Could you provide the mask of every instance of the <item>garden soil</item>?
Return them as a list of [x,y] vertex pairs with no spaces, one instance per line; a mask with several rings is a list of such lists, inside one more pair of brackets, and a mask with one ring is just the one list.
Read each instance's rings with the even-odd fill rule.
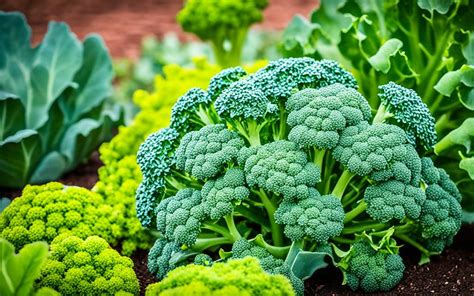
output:
[[[431,263],[421,266],[417,264],[419,257],[417,251],[408,247],[402,249],[402,256],[405,262],[406,268],[403,279],[397,287],[388,293],[371,295],[474,295],[474,225],[464,225],[454,241],[453,245],[446,250],[442,256],[433,258]],[[360,293],[354,293],[345,286],[341,286],[342,276],[337,269],[329,267],[315,273],[312,277],[305,282],[305,295],[364,295]],[[82,186],[90,189],[98,181],[97,170],[101,165],[97,152],[95,152],[87,163],[80,166],[75,170],[61,178],[60,182],[70,185]],[[136,273],[140,282],[142,295],[147,285],[157,280],[147,271],[147,251],[139,250],[130,257],[134,261]],[[11,197],[19,196],[20,190],[8,190],[0,187],[0,195]]]

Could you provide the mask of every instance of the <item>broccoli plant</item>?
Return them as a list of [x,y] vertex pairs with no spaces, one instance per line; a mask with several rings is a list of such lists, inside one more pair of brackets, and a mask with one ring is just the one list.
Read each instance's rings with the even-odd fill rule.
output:
[[184,7],[178,14],[177,19],[184,31],[196,34],[201,40],[210,42],[216,59],[219,65],[223,67],[236,66],[240,64],[243,46],[249,29],[252,24],[262,21],[263,17],[263,10],[268,4],[268,0],[240,0],[236,1],[204,0],[187,0]]
[[414,92],[394,83],[380,86],[381,105],[372,110],[368,102],[358,91],[354,77],[333,61],[304,58],[290,58],[275,61],[253,74],[247,74],[239,67],[225,70],[212,79],[208,90],[192,89],[178,100],[173,108],[170,126],[151,135],[140,147],[137,159],[144,177],[137,193],[137,214],[143,225],[159,230],[159,237],[149,255],[149,270],[160,278],[179,266],[189,262],[208,265],[231,258],[257,257],[266,272],[288,276],[298,294],[304,293],[303,280],[330,261],[344,273],[345,281],[351,288],[367,291],[388,291],[402,279],[404,266],[399,253],[400,245],[411,245],[421,252],[421,262],[425,262],[448,246],[460,228],[461,210],[461,195],[445,170],[435,167],[431,159],[421,155],[436,139],[434,120],[426,106]]

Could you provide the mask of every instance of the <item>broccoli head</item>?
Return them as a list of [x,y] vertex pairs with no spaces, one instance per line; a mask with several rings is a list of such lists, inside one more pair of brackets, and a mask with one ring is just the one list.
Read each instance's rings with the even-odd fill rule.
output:
[[382,222],[387,222],[393,219],[401,220],[405,218],[416,219],[420,216],[421,209],[426,199],[424,191],[419,187],[412,186],[396,180],[390,180],[384,182],[372,185],[367,188],[364,194],[364,199],[367,204],[367,213],[375,220]]
[[319,149],[332,149],[338,144],[340,133],[348,126],[354,126],[363,121],[368,121],[371,117],[371,111],[368,102],[355,89],[346,87],[341,84],[335,84],[318,89],[306,89],[299,92],[290,97],[287,102],[287,109],[293,110],[288,114],[287,124],[292,128],[287,138],[303,147],[315,147]]
[[210,98],[210,100],[215,101],[219,97],[221,93],[225,90],[233,83],[239,80],[247,75],[246,71],[241,67],[235,67],[231,68],[225,69],[213,77],[210,81],[207,93]]
[[[313,186],[320,181],[320,170],[315,164],[308,161],[306,153],[298,148],[297,143],[283,140],[272,142],[258,147],[254,150],[254,154],[248,156],[245,162],[244,169],[247,183],[251,186],[257,186],[265,190],[283,195],[285,199],[289,200],[294,199],[303,199],[307,198],[312,190],[314,190]],[[241,153],[247,153],[244,149]]]
[[[184,31],[194,33],[202,40],[211,42],[217,62],[223,67],[235,66],[240,64],[241,53],[248,29],[253,24],[259,22],[263,19],[263,10],[268,4],[268,0],[221,1],[215,0],[190,0],[185,3],[184,8],[177,14],[177,19]],[[226,43],[230,43],[230,49],[227,48]]]
[[208,115],[202,110],[207,109],[211,102],[210,98],[206,92],[199,88],[193,88],[180,97],[172,108],[170,127],[181,133],[185,133],[200,127],[213,121],[212,114]]
[[170,242],[163,238],[158,238],[150,250],[148,254],[148,270],[159,279],[163,279],[167,273],[177,267],[176,263],[171,260],[172,256],[180,251],[178,244],[174,242]]
[[236,160],[239,150],[244,146],[244,142],[239,136],[239,134],[226,128],[224,124],[217,124],[204,127],[198,131],[193,131],[188,133],[183,137],[175,155],[176,157],[176,164],[178,168],[187,172],[196,178],[202,180],[216,176],[224,168],[226,164]]
[[105,240],[97,236],[91,236],[84,240],[76,236],[64,235],[60,235],[51,243],[51,251],[49,256],[41,271],[41,275],[37,282],[37,287],[49,287],[59,292],[63,295],[114,295],[119,292],[127,292],[136,295],[139,293],[139,283],[133,268],[133,263],[131,259],[121,255],[115,250],[111,248]]
[[285,226],[284,232],[287,237],[294,241],[300,240],[307,237],[312,241],[319,243],[327,243],[328,239],[336,236],[340,234],[343,228],[344,212],[342,205],[339,199],[331,195],[322,196],[316,191],[307,198],[296,202],[286,201],[282,202],[275,213],[275,218],[276,222]]
[[167,239],[189,246],[194,244],[201,229],[201,222],[206,218],[204,208],[199,206],[201,203],[201,191],[187,188],[181,190],[174,196],[165,199],[156,208],[157,229],[162,232]]
[[419,145],[427,150],[433,147],[437,140],[435,128],[435,121],[427,106],[414,90],[405,88],[393,82],[379,86],[380,93],[378,94],[381,104],[374,121],[382,121],[395,124],[403,128],[406,133],[408,141],[415,146]]
[[192,294],[207,295],[286,295],[294,295],[294,292],[288,279],[281,275],[272,275],[265,272],[255,258],[248,257],[243,259],[236,259],[230,260],[224,263],[216,263],[211,266],[193,265],[193,264],[177,268],[169,273],[167,277],[158,283],[148,287],[146,295],[188,295]]
[[141,223],[145,227],[151,227],[155,225],[156,215],[155,211],[156,207],[161,199],[160,197],[163,195],[164,187],[164,183],[160,180],[155,180],[143,179],[139,185],[136,192],[136,211],[137,216]]
[[24,189],[21,197],[14,199],[10,205],[0,214],[0,236],[8,240],[18,249],[29,243],[37,241],[45,241],[49,243],[57,236],[64,233],[68,233],[83,238],[93,235],[99,235],[115,246],[121,236],[122,226],[126,223],[123,218],[116,215],[113,207],[104,203],[103,197],[84,188],[74,187],[68,187],[56,182],[52,182],[45,185],[35,186],[27,185]]
[[225,172],[225,175],[218,178],[207,181],[202,188],[201,193],[203,200],[204,208],[207,214],[212,220],[216,220],[232,213],[233,211],[234,205],[248,198],[250,191],[246,186],[244,172],[239,168],[231,168]]
[[394,287],[402,278],[405,267],[402,258],[397,254],[393,254],[379,250],[375,250],[368,241],[362,239],[355,242],[352,246],[349,257],[348,264],[348,268],[345,274],[345,278],[347,283],[352,290],[356,290],[360,288],[366,292],[384,291],[388,291]]

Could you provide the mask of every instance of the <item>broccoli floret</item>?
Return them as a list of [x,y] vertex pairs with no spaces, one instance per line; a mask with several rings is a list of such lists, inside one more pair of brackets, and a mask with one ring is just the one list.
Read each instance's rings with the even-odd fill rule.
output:
[[[305,152],[299,149],[296,143],[282,140],[260,146],[255,149],[255,154],[250,155],[245,162],[244,171],[246,175],[246,179],[249,186],[255,186],[275,193],[282,194],[286,200],[308,198],[312,188],[316,183],[320,181],[320,170],[314,163],[308,162],[307,156]],[[241,153],[247,154],[245,147]]]
[[341,84],[335,84],[318,89],[306,89],[299,92],[290,97],[286,103],[287,109],[291,109],[287,119],[287,124],[292,128],[287,138],[303,147],[307,147],[314,146],[319,149],[332,149],[338,144],[340,133],[348,126],[354,126],[363,121],[368,121],[371,117],[371,110],[367,101],[355,89],[346,87]]
[[420,146],[427,150],[433,147],[437,140],[435,128],[435,121],[428,108],[418,95],[414,90],[405,88],[393,82],[379,86],[380,93],[378,95],[381,101],[379,109],[373,122],[386,122],[395,124],[403,128],[406,133],[408,141],[415,146]]
[[213,77],[210,81],[207,93],[210,98],[210,100],[215,101],[220,95],[224,91],[233,83],[239,80],[247,75],[246,71],[240,67],[236,67],[232,68],[228,68],[223,70]]
[[212,101],[206,92],[199,88],[192,88],[182,96],[178,100],[172,108],[170,127],[182,134],[184,134],[191,130],[195,130],[200,128],[205,125],[214,123],[217,120],[213,113],[209,108]]
[[165,175],[169,172],[175,161],[174,152],[178,144],[179,134],[175,129],[169,128],[164,128],[159,131],[151,135],[141,144],[137,154],[137,162],[144,177],[144,178],[152,180]]
[[[184,8],[177,14],[177,19],[184,31],[194,33],[202,40],[211,42],[217,62],[224,68],[231,66],[235,66],[240,64],[241,53],[248,29],[253,24],[259,22],[263,19],[263,10],[268,4],[267,0],[224,1],[208,0],[190,0],[185,3]],[[230,45],[230,49],[225,45]]]
[[382,250],[377,251],[365,240],[357,240],[352,246],[350,253],[350,258],[348,261],[349,266],[345,274],[347,283],[352,290],[356,290],[360,288],[366,292],[384,291],[388,291],[394,287],[402,278],[405,267],[402,258],[397,254],[391,254]]
[[59,292],[63,295],[114,295],[119,292],[127,292],[136,295],[139,293],[139,283],[133,268],[133,263],[131,259],[121,255],[115,250],[111,248],[105,240],[97,236],[91,236],[84,240],[74,236],[64,235],[60,235],[51,243],[51,251],[49,256],[41,271],[41,275],[37,282],[37,287],[49,287]]
[[155,242],[153,246],[150,250],[148,254],[148,270],[159,279],[163,279],[167,273],[177,267],[175,263],[171,259],[174,254],[180,251],[178,244],[174,242],[170,242],[163,238],[158,238]]
[[340,67],[336,62],[328,60],[319,61],[309,58],[288,58],[274,61],[254,74],[249,79],[256,87],[262,91],[269,100],[275,103],[279,101],[285,102],[294,92],[307,88],[318,88],[337,83],[340,83],[348,87],[357,88],[356,82],[354,78],[351,74]]
[[195,242],[201,230],[201,223],[206,217],[204,209],[201,205],[201,191],[187,188],[181,190],[174,196],[167,198],[160,203],[156,208],[157,229],[162,232],[167,239],[177,242],[179,244],[183,244],[187,246],[192,246]]
[[176,164],[178,168],[187,172],[197,178],[202,180],[214,177],[221,172],[226,164],[236,160],[239,151],[244,145],[244,141],[240,138],[238,133],[227,129],[224,124],[217,124],[204,127],[198,131],[190,132],[184,136],[176,152]]
[[[376,124],[370,125],[364,122],[358,125],[346,128],[342,133],[339,143],[333,151],[333,155],[336,160],[340,162],[351,172],[360,176],[369,176],[377,181],[382,181],[389,178],[392,175],[396,177],[399,173],[396,169],[402,169],[393,165],[398,162],[401,166],[405,160],[406,162],[407,149],[405,132],[400,128],[396,126],[387,124]],[[400,181],[411,182],[411,174],[407,179]],[[408,172],[410,171],[404,166]],[[405,173],[402,177],[406,177]]]
[[195,256],[193,263],[197,265],[207,266],[211,266],[214,262],[212,258],[208,255],[206,254],[202,254],[202,253]]
[[232,213],[233,212],[234,204],[239,203],[243,200],[247,199],[250,193],[249,189],[245,185],[245,179],[244,172],[239,168],[232,168],[226,171],[225,175],[214,180],[207,181],[202,188],[201,193],[205,210],[211,219],[216,220]]
[[322,196],[316,191],[317,194],[311,194],[308,198],[294,202],[283,201],[280,205],[275,213],[275,218],[276,222],[285,226],[284,233],[287,237],[294,241],[300,240],[306,237],[310,240],[319,243],[327,243],[328,239],[339,235],[344,227],[343,222],[345,214],[340,200],[332,195],[326,195]]
[[271,274],[281,274],[286,276],[290,280],[297,295],[304,295],[304,286],[303,281],[294,275],[291,271],[290,267],[286,264],[284,260],[276,258],[269,253],[265,248],[255,245],[255,243],[243,239],[235,241],[232,247],[232,259],[240,258],[253,257],[258,259],[263,269],[267,272]]
[[393,219],[401,220],[405,218],[416,219],[420,216],[421,209],[426,197],[424,192],[421,188],[412,186],[395,180],[391,180],[384,182],[367,187],[367,188],[364,194],[364,199],[367,204],[367,213],[375,220],[382,222],[387,222]]
[[216,263],[209,267],[198,265],[189,265],[178,268],[169,273],[167,277],[157,284],[148,288],[146,295],[152,296],[157,295],[231,295],[294,295],[294,292],[287,278],[281,275],[271,275],[265,272],[259,264],[257,259],[249,257],[247,258],[230,260],[224,263]]
[[460,230],[462,210],[460,203],[461,195],[455,184],[444,170],[435,167],[431,159],[423,157],[422,162],[423,169],[422,173],[423,179],[427,185],[425,190],[426,200],[422,207],[420,218],[423,237],[427,238],[450,239]]
[[165,189],[163,181],[158,180],[156,181],[147,179],[143,179],[139,185],[136,192],[136,208],[137,216],[141,223],[145,227],[154,227],[156,223],[156,215],[155,210],[157,205],[161,199],[163,195]]
[[27,185],[24,189],[21,197],[14,199],[10,205],[0,214],[0,236],[11,242],[18,249],[29,243],[37,241],[45,241],[49,243],[59,234],[68,233],[83,238],[93,235],[99,235],[115,246],[121,236],[122,227],[126,222],[124,218],[116,215],[113,207],[104,203],[103,197],[84,188],[74,187],[67,187],[59,183],[52,182],[45,185],[37,186]]

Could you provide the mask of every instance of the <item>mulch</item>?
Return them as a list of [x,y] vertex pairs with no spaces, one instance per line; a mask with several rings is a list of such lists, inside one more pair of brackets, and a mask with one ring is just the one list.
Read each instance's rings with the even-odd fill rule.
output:
[[[452,246],[447,249],[442,255],[433,258],[431,263],[421,266],[417,264],[419,257],[418,252],[412,248],[406,247],[401,249],[406,267],[404,277],[398,286],[390,292],[383,294],[371,294],[375,295],[474,295],[474,225],[463,225],[460,232],[456,237]],[[363,295],[362,293],[354,292],[345,286],[341,285],[343,275],[335,268],[329,267],[318,271],[309,279],[305,283],[305,295]],[[96,151],[87,163],[80,166],[75,170],[65,175],[60,181],[66,184],[91,188],[97,181],[97,169],[102,165]],[[140,282],[141,294],[144,294],[145,287],[157,280],[147,271],[147,250],[138,250],[131,257],[135,265],[135,271]],[[21,190],[8,190],[0,187],[0,195],[11,197],[18,196]]]

